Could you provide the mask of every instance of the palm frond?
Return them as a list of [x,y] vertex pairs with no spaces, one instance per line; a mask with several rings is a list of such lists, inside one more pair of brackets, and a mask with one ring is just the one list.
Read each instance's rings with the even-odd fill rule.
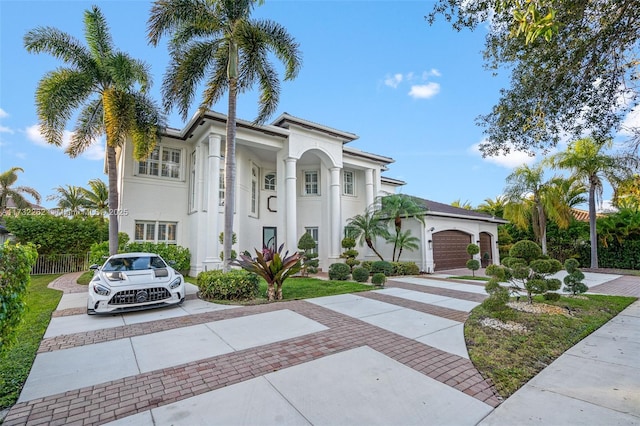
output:
[[105,18],[100,9],[96,6],[92,6],[91,10],[86,10],[84,16],[85,38],[94,60],[102,65],[104,60],[111,57],[113,49],[113,43],[109,28]]
[[70,143],[65,152],[73,159],[82,153],[99,138],[104,131],[102,100],[99,98],[91,101],[84,106],[80,111]]
[[48,53],[57,58],[62,60],[72,66],[85,71],[96,68],[90,51],[86,48],[74,37],[53,27],[38,27],[26,33],[23,39],[24,45],[27,51],[31,53]]
[[296,78],[301,68],[302,62],[302,56],[299,48],[300,46],[290,34],[286,30],[286,28],[279,24],[270,20],[258,20],[252,22],[252,26],[258,28],[263,34],[266,44],[269,45],[276,56],[285,66],[285,80],[290,80]]
[[163,36],[171,34],[176,32],[187,26],[192,26],[196,28],[204,28],[214,22],[220,22],[219,18],[213,12],[206,2],[199,0],[159,0],[154,2],[150,12],[150,16],[147,22],[148,38],[150,44],[157,46]]

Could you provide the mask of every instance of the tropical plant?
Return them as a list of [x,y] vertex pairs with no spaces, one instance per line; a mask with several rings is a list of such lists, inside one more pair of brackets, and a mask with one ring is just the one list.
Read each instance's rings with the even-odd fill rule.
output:
[[614,195],[612,201],[614,206],[619,207],[629,207],[634,205],[640,207],[640,175],[634,174],[633,176],[618,183],[614,188]]
[[[416,237],[411,235],[411,230],[407,230],[405,231],[401,231],[392,236],[387,239],[387,242],[394,243],[394,250],[393,254],[392,261],[399,262],[403,250],[413,251],[419,249],[419,244],[420,240]],[[395,256],[397,249],[397,257]]]
[[476,208],[476,212],[477,211],[499,218],[504,218],[504,210],[507,203],[506,197],[502,195],[498,195],[495,199],[487,198]]
[[462,203],[461,199],[455,199],[451,204],[451,206],[464,209],[467,210],[473,210],[473,208],[470,202],[467,200],[463,202]]
[[47,197],[47,201],[57,201],[57,205],[63,216],[76,216],[81,214],[87,206],[87,201],[84,196],[84,192],[81,187],[71,185],[59,186],[53,189],[56,193]]
[[109,245],[111,254],[116,254],[118,243],[118,199],[116,149],[121,146],[129,135],[133,144],[133,155],[138,160],[146,159],[152,152],[164,126],[164,119],[156,105],[146,94],[151,78],[146,64],[115,49],[106,20],[98,6],[84,12],[85,47],[74,37],[53,27],[39,27],[28,32],[24,37],[24,45],[30,53],[48,53],[64,62],[66,66],[47,73],[40,81],[36,90],[36,107],[42,134],[48,143],[58,146],[62,145],[66,122],[71,119],[73,111],[79,109],[75,127],[66,153],[73,158],[79,155],[98,140],[99,135],[106,135],[106,163],[109,187]]
[[86,208],[91,210],[93,214],[99,216],[103,221],[105,215],[108,215],[109,211],[109,197],[107,184],[100,179],[93,179],[88,182],[89,188],[81,188],[86,205]]
[[171,34],[170,51],[172,63],[164,78],[162,90],[167,110],[176,105],[185,120],[196,89],[204,82],[203,98],[198,109],[201,114],[217,102],[228,89],[228,108],[226,128],[225,155],[225,214],[223,251],[224,255],[223,270],[228,271],[231,257],[235,196],[236,166],[236,115],[237,95],[249,89],[257,82],[260,88],[259,111],[254,123],[264,123],[278,107],[280,88],[276,70],[268,58],[268,53],[273,52],[277,58],[285,64],[284,80],[295,78],[301,66],[299,46],[281,25],[269,20],[257,20],[250,17],[256,0],[158,0],[153,4],[148,22],[150,44],[157,46],[162,36]]
[[398,249],[398,243],[402,241],[400,235],[402,228],[402,219],[410,217],[414,218],[424,225],[424,214],[427,209],[423,203],[412,197],[402,194],[395,194],[386,196],[379,197],[377,202],[379,207],[381,216],[388,221],[393,221],[393,228],[397,237],[391,239],[394,244],[392,261]]
[[556,154],[548,158],[548,163],[555,168],[569,170],[574,178],[584,183],[588,188],[588,197],[591,252],[591,268],[598,268],[597,241],[596,214],[596,203],[601,204],[603,189],[603,181],[607,180],[614,185],[631,177],[640,164],[638,157],[634,155],[609,155],[604,150],[612,148],[613,144],[611,140],[602,143],[590,138],[584,138],[572,142],[565,151]]
[[377,255],[380,260],[384,260],[381,254],[375,249],[373,241],[378,237],[387,238],[389,234],[385,223],[380,216],[379,212],[370,207],[364,214],[354,216],[348,220],[348,226],[354,231],[353,238],[356,239],[361,246],[365,244]]
[[40,203],[41,198],[39,193],[33,188],[25,186],[13,186],[18,179],[17,172],[25,172],[21,167],[13,167],[8,170],[0,174],[0,212],[3,212],[7,206],[7,199],[11,198],[18,209],[30,208],[30,203],[24,198],[23,194],[28,194],[33,197],[36,203]]
[[541,165],[534,166],[522,165],[514,170],[506,179],[507,185],[505,189],[505,195],[508,201],[504,213],[504,217],[512,222],[521,229],[525,229],[532,224],[535,237],[541,244],[543,253],[547,254],[547,219],[553,220],[561,227],[567,228],[571,219],[571,212],[562,189],[566,188],[563,178],[555,177],[547,181],[543,180],[544,171]]
[[289,256],[288,251],[283,254],[284,243],[277,250],[267,247],[263,248],[261,252],[255,249],[256,258],[252,259],[251,257],[241,254],[239,259],[234,260],[233,264],[237,265],[248,271],[256,274],[264,278],[267,283],[267,291],[268,301],[282,300],[282,286],[285,280],[301,270],[301,254],[296,252]]

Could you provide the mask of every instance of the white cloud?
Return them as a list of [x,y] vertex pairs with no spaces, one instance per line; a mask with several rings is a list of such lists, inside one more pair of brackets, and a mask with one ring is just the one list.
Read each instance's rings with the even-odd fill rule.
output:
[[385,79],[384,84],[388,86],[393,88],[397,88],[400,83],[401,83],[403,79],[403,75],[399,73],[397,73],[392,76]]
[[[96,141],[89,146],[80,156],[89,160],[103,160],[105,154],[104,141]],[[39,125],[36,124],[29,127],[25,130],[28,139],[35,143],[36,145],[49,148],[55,146],[46,142],[44,137],[40,131]],[[58,148],[64,151],[69,146],[73,132],[66,130],[63,133],[63,138],[62,145]]]
[[0,118],[4,118],[8,117],[9,114],[4,110],[1,107],[0,110]]
[[439,77],[442,75],[441,74],[437,69],[433,68],[432,69],[428,71],[424,71],[422,74],[422,79],[424,80],[428,80],[430,76],[431,77]]
[[421,85],[413,85],[410,90],[408,94],[415,99],[427,99],[432,97],[439,93],[440,89],[440,85],[438,83],[431,82]]
[[634,128],[636,132],[640,131],[640,105],[632,109],[627,115],[621,125],[621,129],[619,133],[626,136],[631,136],[634,134],[633,131]]
[[[506,168],[511,169],[518,167],[524,164],[531,164],[536,161],[536,157],[532,156],[525,152],[514,150],[512,149],[509,153],[496,156],[491,156],[483,157],[483,160]],[[484,141],[473,145],[469,149],[470,152],[476,155],[482,155],[480,148],[481,143],[486,142]]]
[[13,129],[10,128],[5,126],[0,125],[0,133],[8,133],[12,134],[14,133]]

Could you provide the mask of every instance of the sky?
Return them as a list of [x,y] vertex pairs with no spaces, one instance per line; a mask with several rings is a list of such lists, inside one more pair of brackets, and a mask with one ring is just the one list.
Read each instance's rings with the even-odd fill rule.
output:
[[[505,70],[496,76],[484,67],[482,56],[486,28],[456,32],[442,17],[432,26],[424,18],[432,9],[434,1],[267,0],[254,10],[253,17],[271,19],[285,26],[300,45],[303,57],[302,68],[296,80],[282,82],[279,108],[272,121],[283,112],[360,136],[349,146],[395,159],[384,176],[407,181],[399,192],[445,203],[459,200],[476,206],[488,198],[494,198],[503,192],[506,177],[519,165],[540,160],[522,153],[501,157],[482,158],[477,146],[483,141],[483,129],[476,125],[476,117],[489,112],[498,99],[500,89],[509,87],[509,74]],[[155,78],[150,95],[161,105],[160,85],[169,61],[165,40],[157,47],[148,45],[145,28],[152,2],[138,0],[12,1],[0,0],[0,172],[16,166],[24,169],[16,184],[33,187],[41,194],[43,207],[54,207],[55,201],[47,200],[56,187],[67,185],[87,186],[88,181],[95,178],[108,179],[103,171],[104,140],[99,141],[78,158],[70,159],[61,148],[48,145],[39,133],[34,97],[38,81],[47,73],[64,64],[46,54],[30,54],[23,47],[23,34],[39,26],[57,27],[83,41],[83,12],[94,4],[100,7],[108,22],[116,48],[146,62]],[[257,93],[248,91],[238,97],[238,117],[251,121],[257,116]],[[182,128],[186,123],[176,111],[167,111],[169,127]],[[223,113],[227,110],[225,98],[212,109]],[[194,114],[200,100],[200,91],[189,113],[189,118]],[[75,124],[73,119],[67,123],[67,141]],[[607,187],[605,198],[611,193]]]

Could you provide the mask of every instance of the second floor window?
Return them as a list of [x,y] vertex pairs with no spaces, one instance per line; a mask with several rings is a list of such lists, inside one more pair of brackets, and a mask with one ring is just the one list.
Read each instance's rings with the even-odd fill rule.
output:
[[319,195],[319,171],[304,171],[304,195]]
[[346,195],[355,195],[355,190],[354,175],[353,171],[343,171],[343,194]]
[[176,179],[180,179],[181,161],[181,150],[172,148],[162,147],[156,147],[148,159],[144,161],[139,162],[138,170],[138,174],[143,175],[164,177]]

